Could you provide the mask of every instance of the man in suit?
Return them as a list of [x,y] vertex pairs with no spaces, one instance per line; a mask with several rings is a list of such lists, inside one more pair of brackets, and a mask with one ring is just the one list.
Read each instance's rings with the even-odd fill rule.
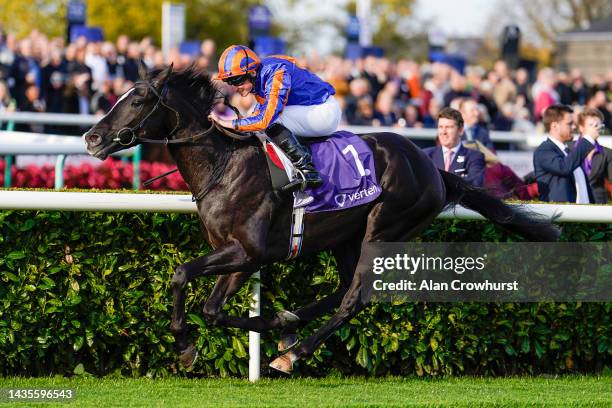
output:
[[588,135],[592,137],[595,141],[595,147],[587,156],[582,164],[582,168],[587,178],[593,193],[594,203],[601,204],[606,204],[608,201],[608,193],[605,186],[606,182],[612,179],[612,150],[600,145],[597,140],[601,129],[605,128],[603,115],[598,109],[592,108],[585,108],[578,116],[578,126],[581,136]]
[[489,130],[485,127],[479,124],[479,117],[480,113],[477,102],[470,98],[465,98],[460,102],[459,107],[464,123],[464,131],[462,135],[462,140],[469,141],[477,140],[495,153],[495,150],[489,134]]
[[444,108],[439,112],[438,119],[437,134],[439,145],[425,149],[424,151],[439,168],[459,176],[475,186],[482,186],[484,179],[484,173],[485,165],[484,156],[481,152],[474,150],[465,148],[461,143],[461,135],[463,132],[463,119],[460,112],[452,108]]
[[586,134],[578,140],[573,150],[569,150],[566,144],[572,140],[572,132],[574,128],[573,110],[568,105],[554,104],[545,109],[543,116],[543,122],[549,137],[535,151],[533,157],[535,177],[538,184],[539,197],[541,201],[584,203],[590,203],[594,202],[589,184],[581,165],[587,156],[594,148],[595,140],[591,135]]

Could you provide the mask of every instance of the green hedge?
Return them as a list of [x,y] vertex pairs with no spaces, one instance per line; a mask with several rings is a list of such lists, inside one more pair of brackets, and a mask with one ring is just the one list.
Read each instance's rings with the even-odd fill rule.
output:
[[[142,376],[188,375],[178,365],[169,328],[171,309],[170,280],[176,266],[210,250],[201,238],[197,218],[191,215],[0,211],[0,375],[96,374],[101,375],[116,374]],[[335,334],[312,357],[299,362],[295,372],[304,375],[346,374],[399,375],[479,374],[490,375],[526,373],[597,372],[610,365],[611,303],[545,303],[533,304],[451,303],[383,304],[372,305]],[[190,375],[246,375],[248,364],[248,333],[239,330],[209,327],[200,319],[202,307],[215,279],[196,280],[188,289],[187,304],[190,328],[199,335],[197,342],[201,356]],[[271,265],[262,270],[264,315],[283,309],[291,310],[333,290],[337,283],[334,259],[326,253],[292,263]],[[516,239],[483,222],[436,221],[421,237],[427,241],[503,241]],[[565,224],[564,241],[608,241],[612,236],[611,225]],[[247,316],[249,284],[225,308],[229,314]],[[262,335],[264,363],[276,355],[277,332]],[[318,327],[325,319],[309,324],[302,332],[302,338]]]

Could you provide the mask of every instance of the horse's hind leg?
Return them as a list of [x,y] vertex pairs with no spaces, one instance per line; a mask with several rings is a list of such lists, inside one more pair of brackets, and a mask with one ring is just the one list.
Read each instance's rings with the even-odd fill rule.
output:
[[[444,204],[440,196],[429,197],[428,201],[425,195],[412,205],[403,209],[391,205],[391,210],[385,211],[384,202],[378,204],[372,210],[369,217],[368,226],[362,246],[370,242],[390,242],[408,239],[416,235],[426,228],[440,211]],[[292,373],[293,363],[301,357],[312,354],[317,347],[339,328],[365,308],[368,298],[362,293],[364,283],[366,276],[369,271],[366,265],[358,264],[350,286],[343,299],[335,315],[316,332],[304,341],[296,348],[275,359],[269,366],[285,373]]]
[[298,342],[296,331],[297,328],[333,310],[339,306],[350,285],[359,258],[359,254],[357,250],[359,244],[359,240],[351,241],[332,251],[337,263],[340,281],[337,289],[331,294],[317,301],[311,303],[290,314],[296,317],[283,327],[281,334],[281,338],[278,345],[278,351],[283,352],[294,346]]

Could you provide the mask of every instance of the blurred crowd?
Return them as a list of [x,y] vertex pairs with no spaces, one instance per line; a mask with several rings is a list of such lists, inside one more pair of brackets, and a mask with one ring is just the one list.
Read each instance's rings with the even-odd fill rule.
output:
[[[541,119],[541,113],[549,105],[561,103],[581,108],[597,108],[604,116],[604,125],[612,129],[612,69],[606,74],[585,78],[579,71],[557,72],[547,67],[533,73],[523,69],[510,70],[505,61],[497,61],[490,70],[479,66],[467,66],[462,73],[443,63],[419,63],[405,58],[397,61],[371,56],[354,61],[335,56],[321,57],[311,55],[299,59],[299,64],[318,74],[333,85],[344,110],[343,120],[350,125],[413,127],[434,128],[439,110],[448,106],[457,108],[467,98],[476,101],[476,121],[488,129],[506,131],[533,131]],[[62,113],[105,114],[115,102],[138,78],[138,60],[142,59],[150,69],[161,68],[172,62],[177,70],[193,64],[212,73],[216,73],[217,45],[210,39],[202,41],[198,55],[183,54],[173,48],[166,57],[149,37],[136,42],[124,34],[114,42],[88,42],[84,37],[69,45],[61,38],[48,38],[37,31],[18,41],[14,35],[0,31],[0,110]],[[231,101],[244,113],[248,112],[255,100],[236,98]],[[20,130],[42,131],[61,133],[61,128],[50,126],[44,129],[39,125],[22,125]]]
[[[181,54],[174,48],[166,59],[160,49],[154,45],[149,37],[137,42],[131,40],[125,35],[120,36],[116,42],[88,42],[83,36],[73,43],[66,44],[63,38],[49,38],[34,30],[28,37],[18,40],[10,33],[5,33],[0,30],[0,111],[45,112],[79,114],[103,114],[109,111],[119,97],[130,88],[138,78],[138,62],[141,58],[149,68],[162,68],[171,61],[178,69],[196,63],[205,69],[216,64],[215,57],[215,43],[210,40],[203,41],[198,58]],[[39,125],[22,125],[22,130],[44,131]],[[48,126],[45,130],[52,133],[60,133],[58,127]]]
[[[522,68],[511,70],[505,60],[496,61],[489,70],[479,66],[468,66],[461,72],[444,63],[420,63],[407,59],[393,60],[370,56],[355,61],[334,56],[322,57],[310,55],[306,57],[297,56],[299,66],[307,68],[332,84],[336,90],[336,97],[343,108],[343,122],[349,125],[436,128],[440,113],[454,108],[464,124],[464,133],[455,135],[468,143],[478,143],[478,150],[486,152],[476,178],[499,197],[527,199],[539,196],[533,174],[530,180],[521,180],[506,166],[499,162],[489,136],[489,130],[533,132],[542,126],[542,114],[547,107],[558,104],[570,105],[577,114],[584,111],[600,113],[602,127],[612,130],[612,68],[606,74],[585,78],[579,71],[557,72],[550,68],[543,68],[534,73]],[[218,45],[211,39],[202,40],[197,54],[184,54],[174,47],[166,56],[150,37],[136,41],[123,34],[116,41],[89,42],[83,37],[68,45],[62,38],[49,38],[37,31],[20,40],[0,29],[0,111],[44,112],[78,114],[106,114],[115,103],[139,79],[138,66],[141,59],[149,69],[161,69],[172,63],[175,69],[185,68],[193,64],[212,75],[217,73]],[[85,129],[37,124],[18,124],[15,130],[64,134],[80,134]],[[244,115],[254,109],[255,99],[234,94],[229,101]],[[220,101],[214,108],[220,117],[234,117],[234,112]],[[167,154],[152,149],[145,158],[152,161],[168,161]],[[612,154],[605,150],[605,165],[612,168]],[[437,158],[439,167],[455,168],[443,162],[441,149]],[[232,88],[219,80],[218,85],[231,96]],[[459,159],[470,156],[467,151],[462,150]],[[459,167],[465,166],[469,160],[464,160]]]

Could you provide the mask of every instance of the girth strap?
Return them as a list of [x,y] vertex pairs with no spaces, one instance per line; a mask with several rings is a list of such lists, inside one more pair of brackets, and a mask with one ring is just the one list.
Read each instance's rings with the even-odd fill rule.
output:
[[[303,207],[296,208],[294,204],[291,221],[291,227],[290,242],[289,251],[286,260],[289,260],[297,257],[300,253],[303,240],[304,218],[305,208]],[[298,199],[295,197],[294,201]]]

